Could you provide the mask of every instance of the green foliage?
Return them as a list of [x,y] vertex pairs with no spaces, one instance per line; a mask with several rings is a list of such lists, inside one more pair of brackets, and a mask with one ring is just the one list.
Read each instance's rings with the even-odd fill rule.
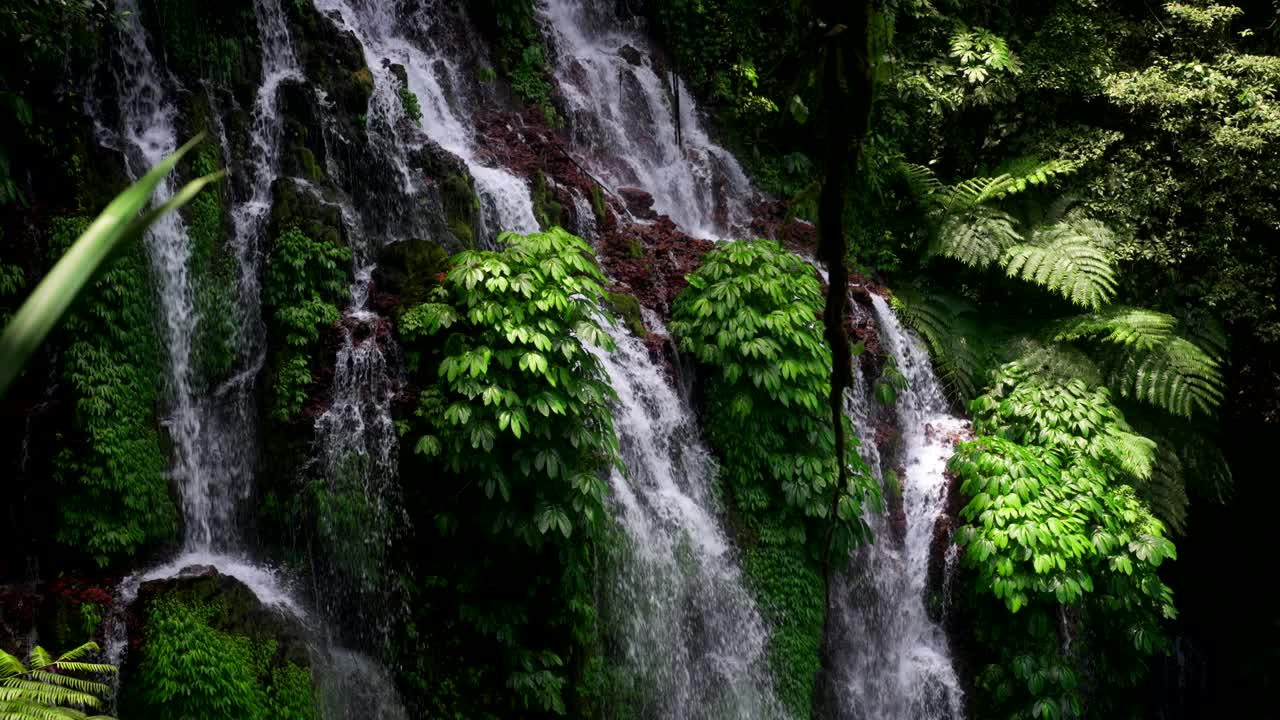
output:
[[1112,307],[1102,312],[1064,319],[1053,328],[1053,340],[1060,342],[1090,340],[1112,346],[1097,355],[1105,371],[1108,384],[1124,396],[1143,401],[1172,414],[1190,417],[1196,412],[1212,414],[1223,399],[1223,383],[1220,367],[1221,360],[1189,339],[1176,333],[1176,320],[1170,316],[1139,308]]
[[422,112],[417,95],[406,86],[402,86],[399,91],[399,96],[406,116],[415,123],[421,122],[422,117]]
[[141,236],[160,217],[181,207],[196,197],[205,186],[219,179],[222,173],[210,174],[190,182],[160,206],[143,211],[155,190],[174,167],[204,136],[198,136],[161,161],[145,175],[119,195],[90,223],[81,228],[81,235],[72,243],[64,243],[65,255],[49,272],[6,325],[0,340],[0,397],[7,390],[30,356],[55,326],[72,303],[110,256],[132,240]]
[[280,421],[296,419],[310,396],[312,358],[319,350],[321,329],[340,320],[338,303],[346,300],[348,269],[352,257],[350,249],[336,244],[311,239],[296,227],[290,227],[278,237],[268,260],[264,290],[264,305],[269,310],[273,328],[285,343],[272,387],[271,417]]
[[[207,385],[216,382],[230,370],[236,356],[235,339],[237,335],[235,305],[237,292],[231,258],[223,252],[228,230],[225,226],[222,199],[216,187],[193,198],[186,208],[188,238],[191,244],[190,266],[195,277],[195,303],[198,320],[193,354],[199,376]],[[192,164],[196,176],[204,176],[217,172],[220,161],[219,149],[213,144],[205,144],[195,152]]]
[[181,720],[196,718],[239,720],[310,720],[313,716],[310,670],[289,661],[278,661],[275,640],[261,642],[215,628],[212,622],[226,611],[220,604],[203,604],[163,595],[152,601],[148,609],[142,660],[127,690],[126,707],[152,718]]
[[828,550],[839,557],[853,544],[870,538],[862,516],[863,502],[879,498],[856,451],[857,438],[847,424],[849,485],[837,488],[838,466],[826,402],[831,359],[818,321],[822,300],[817,277],[804,261],[772,241],[733,242],[709,252],[676,301],[670,327],[681,348],[711,370],[706,409],[706,434],[723,461],[723,479],[750,535],[746,551],[748,573],[774,630],[770,640],[770,660],[788,708],[798,715],[808,713],[818,661],[825,591],[822,567]]
[[[158,340],[153,323],[155,301],[148,283],[148,264],[140,247],[133,247],[107,269],[64,322],[64,331],[70,341],[61,355],[62,375],[74,398],[73,433],[67,437],[53,460],[54,478],[60,485],[57,541],[89,556],[102,566],[149,546],[172,538],[176,530],[176,509],[170,496],[166,472],[167,464],[155,412],[161,401],[156,392],[160,369]],[[88,218],[54,218],[49,229],[50,245],[55,251],[68,248],[88,225]]]
[[[535,547],[554,529],[568,539],[575,527],[589,533],[603,515],[605,485],[591,470],[617,461],[609,402],[613,397],[597,358],[586,350],[584,342],[610,349],[611,342],[598,323],[602,277],[585,242],[555,227],[542,235],[503,235],[504,252],[463,252],[454,258],[444,286],[435,292],[435,302],[420,305],[401,316],[400,332],[410,339],[431,335],[444,335],[446,354],[439,366],[441,384],[424,392],[422,413],[428,413],[437,433],[420,437],[417,451],[442,456],[451,470],[480,476],[486,497],[515,505],[499,527]],[[508,447],[510,452],[495,452],[495,447]]]
[[[104,699],[111,693],[111,687],[97,679],[84,679],[84,675],[99,677],[117,672],[113,665],[85,662],[85,657],[100,650],[94,642],[89,642],[54,659],[40,646],[32,648],[29,668],[18,658],[0,649],[0,716],[6,720],[84,720],[88,717],[83,708],[99,709],[104,705]],[[87,720],[112,720],[104,715],[96,715]]]
[[[518,568],[515,573],[538,567],[536,582],[481,597],[465,595],[460,607],[463,623],[501,648],[503,681],[525,709],[564,714],[573,670],[569,659],[592,641],[595,615],[591,584],[591,549],[606,519],[604,470],[619,463],[610,405],[614,395],[598,359],[587,345],[611,349],[609,337],[602,329],[603,278],[586,243],[557,227],[541,234],[499,236],[500,251],[469,251],[455,256],[441,286],[432,293],[430,301],[405,312],[398,323],[410,355],[428,355],[439,364],[411,357],[409,365],[438,368],[438,378],[424,383],[416,413],[414,453],[457,477],[459,490],[433,512],[441,542],[467,538]],[[530,616],[530,607],[548,607],[543,617]],[[465,579],[477,569],[461,569]]]
[[[1162,621],[1175,616],[1171,592],[1156,573],[1163,560],[1177,557],[1173,545],[1164,535],[1164,526],[1137,497],[1132,486],[1150,479],[1157,445],[1132,431],[1104,388],[1090,388],[1078,380],[1047,383],[1015,363],[1001,367],[989,391],[971,404],[977,439],[961,445],[950,463],[969,502],[960,514],[967,524],[956,532],[965,566],[975,572],[972,591],[984,621],[980,635],[995,652],[994,661],[980,672],[981,701],[990,714],[1011,717],[1080,717],[1088,694],[1107,698],[1099,688],[1136,686],[1143,679],[1144,659],[1163,650]],[[1059,631],[1077,639],[1070,647],[1058,642]],[[994,600],[1013,616],[1002,616],[992,604]]]

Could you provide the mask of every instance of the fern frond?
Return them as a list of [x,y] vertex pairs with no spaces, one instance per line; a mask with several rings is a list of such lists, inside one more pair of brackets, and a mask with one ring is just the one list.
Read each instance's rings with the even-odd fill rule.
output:
[[1089,387],[1098,386],[1104,384],[1104,377],[1102,371],[1090,355],[1069,344],[1063,343],[1042,343],[1033,339],[1024,337],[1018,339],[1011,344],[1010,360],[1017,363],[1031,374],[1036,375],[1053,382],[1065,382],[1071,380],[1079,380]]
[[1142,435],[1121,430],[1113,430],[1100,438],[1099,445],[1102,455],[1131,476],[1143,481],[1151,478],[1156,461],[1157,443]]
[[[58,664],[77,661],[91,654],[100,652],[101,648],[96,642],[89,641],[60,655],[56,662]],[[44,662],[34,663],[42,666],[55,663],[48,660],[49,656],[43,649],[37,646],[36,650],[40,651],[45,659]]]
[[922,336],[929,348],[940,378],[949,393],[959,400],[966,402],[978,394],[980,376],[990,365],[990,351],[972,317],[976,309],[966,300],[946,293],[925,293],[908,286],[895,294],[895,306],[905,321]]
[[903,162],[901,166],[901,170],[908,185],[915,194],[927,202],[933,202],[945,192],[945,185],[939,180],[934,172],[928,166]]
[[[116,668],[105,664],[78,662],[88,654],[99,650],[95,643],[86,643],[54,660],[47,651],[38,646],[33,648],[30,654],[32,665],[29,669],[13,655],[0,650],[0,720],[85,720],[87,716],[80,708],[99,708],[110,689],[107,684],[74,676],[71,672],[106,673],[115,672]],[[98,720],[112,720],[108,716],[93,716]]]
[[1015,228],[1014,219],[1007,213],[994,208],[982,206],[965,213],[948,217],[944,220],[930,248],[930,253],[955,259],[972,267],[985,268],[1000,259],[1007,250],[1021,241],[1021,237]]
[[1084,339],[1092,339],[1143,350],[1154,348],[1168,341],[1172,336],[1177,320],[1169,315],[1150,310],[1125,306],[1114,306],[1100,312],[1071,317],[1057,324],[1052,331],[1052,340],[1059,342],[1067,342]]
[[1109,384],[1125,396],[1145,402],[1173,414],[1189,418],[1197,411],[1211,415],[1223,399],[1224,383],[1218,362],[1198,346],[1182,337],[1173,336],[1154,348],[1131,346],[1123,353],[1123,358],[1112,367]]
[[1077,305],[1096,310],[1111,300],[1117,290],[1117,281],[1107,253],[1095,245],[1091,239],[1068,224],[1063,223],[1035,233],[1034,242],[1010,247],[1003,255],[1001,263],[1010,277],[1023,279],[1060,294]]
[[1137,488],[1139,496],[1148,506],[1154,514],[1162,520],[1177,534],[1185,533],[1190,501],[1186,488],[1186,477],[1185,466],[1178,452],[1165,443],[1161,443],[1153,473],[1148,482],[1142,484]]
[[1220,364],[1225,363],[1229,350],[1229,336],[1218,321],[1207,312],[1203,311],[1193,311],[1183,317],[1177,328],[1177,333],[1193,342],[1207,354]]
[[31,679],[36,681],[68,688],[77,692],[86,694],[89,698],[82,703],[94,707],[98,706],[99,700],[91,694],[103,695],[110,691],[110,687],[103,683],[79,678],[74,676],[40,670],[33,670],[30,674]]
[[1017,180],[1007,174],[1002,174],[995,177],[979,177],[966,179],[947,189],[941,199],[942,207],[945,213],[961,213],[975,208],[989,201],[1003,199],[1016,187]]

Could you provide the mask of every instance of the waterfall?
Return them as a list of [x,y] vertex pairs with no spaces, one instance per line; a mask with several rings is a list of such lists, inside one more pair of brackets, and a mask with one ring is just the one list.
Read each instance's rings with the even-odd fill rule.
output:
[[[355,34],[363,47],[367,64],[374,76],[374,95],[369,110],[393,117],[388,124],[393,128],[404,115],[400,94],[401,82],[392,66],[397,64],[404,69],[408,90],[417,96],[422,115],[420,125],[423,132],[441,147],[464,161],[473,179],[484,208],[484,221],[492,236],[499,230],[527,233],[540,229],[534,213],[531,193],[526,182],[505,169],[489,166],[480,161],[472,124],[466,120],[471,109],[463,107],[465,96],[457,90],[466,86],[456,61],[436,48],[419,44],[406,34],[406,26],[415,31],[414,37],[429,38],[437,31],[435,7],[403,7],[401,2],[379,2],[372,0],[315,0],[316,8],[332,17],[335,12],[344,26]],[[400,138],[400,142],[411,143],[410,138]]]
[[621,629],[621,673],[637,685],[635,697],[645,698],[629,708],[638,717],[657,719],[730,717],[742,720],[783,717],[780,705],[774,696],[765,654],[768,631],[744,585],[733,547],[718,522],[713,488],[717,466],[697,431],[696,418],[641,342],[616,325],[607,331],[618,349],[612,353],[596,351],[618,396],[614,417],[627,473],[612,472],[611,483],[625,547],[616,572],[607,578],[606,608]]
[[[231,511],[215,484],[219,476],[206,464],[203,419],[192,389],[193,336],[198,321],[190,268],[191,247],[185,223],[176,212],[163,215],[147,233],[145,242],[153,273],[157,280],[161,319],[161,339],[167,353],[168,415],[165,422],[173,443],[175,456],[172,471],[181,495],[188,550],[205,550],[227,539]],[[140,20],[136,0],[119,0],[116,7],[124,17],[121,27],[121,65],[117,80],[121,126],[119,135],[129,174],[135,180],[177,149],[175,122],[177,111],[170,100]],[[151,206],[157,207],[172,197],[175,188],[171,177],[164,178],[156,190]]]
[[[948,413],[945,397],[921,341],[902,326],[884,299],[873,293],[872,297],[882,341],[911,385],[899,395],[896,408],[902,437],[898,456],[881,460],[869,440],[874,436],[865,389],[860,382],[851,390],[848,408],[864,447],[864,457],[872,467],[900,465],[904,470],[898,478],[905,524],[900,542],[886,514],[869,519],[876,543],[854,550],[851,570],[836,580],[830,624],[835,680],[839,696],[839,717],[860,720],[960,720],[963,716],[963,694],[956,676],[943,629],[931,618],[927,604],[929,563],[936,522],[944,510],[947,498],[946,464],[952,452],[954,439],[965,430],[967,422]],[[946,598],[936,597],[940,610]],[[890,482],[885,494],[895,491]]]
[[543,0],[539,8],[556,51],[555,74],[567,103],[572,143],[582,162],[615,191],[622,187],[638,187],[653,196],[655,210],[668,216],[689,235],[720,239],[747,225],[747,202],[753,191],[736,158],[708,138],[693,99],[677,78],[673,90],[655,68],[647,39],[639,20],[619,18],[610,4],[578,0]]

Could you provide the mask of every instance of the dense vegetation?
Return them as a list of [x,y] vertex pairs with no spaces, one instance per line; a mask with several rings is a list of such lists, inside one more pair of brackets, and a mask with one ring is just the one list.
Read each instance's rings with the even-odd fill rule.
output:
[[[485,0],[454,7],[468,36],[431,38],[482,60],[451,76],[450,103],[471,92],[498,109],[475,122],[530,147],[485,147],[478,156],[526,174],[540,233],[498,234],[464,164],[411,132],[429,109],[400,75],[392,96],[401,127],[376,127],[373,73],[356,41],[305,0],[282,1],[301,75],[280,84],[280,172],[259,237],[233,248],[259,147],[250,140],[262,52],[253,2],[55,0],[0,6],[0,318],[4,323],[138,167],[104,135],[120,67],[116,30],[137,11],[173,92],[176,130],[213,137],[176,167],[180,182],[233,166],[232,177],[182,208],[194,322],[191,381],[199,400],[217,409],[246,376],[260,447],[243,448],[257,475],[231,521],[246,540],[306,580],[333,635],[383,662],[419,717],[613,717],[632,691],[605,667],[620,645],[600,586],[622,554],[609,473],[627,473],[614,423],[615,392],[602,364],[616,310],[662,366],[690,380],[701,432],[716,457],[715,502],[769,631],[767,664],[790,717],[820,716],[831,575],[870,534],[867,514],[887,511],[858,443],[893,449],[898,427],[857,439],[840,403],[852,360],[868,371],[887,418],[906,381],[865,323],[854,346],[841,263],[891,304],[925,341],[952,408],[972,418],[973,437],[956,445],[952,542],[959,548],[949,630],[972,718],[1140,717],[1179,703],[1190,716],[1260,693],[1280,678],[1280,617],[1273,603],[1237,590],[1264,569],[1277,490],[1259,458],[1280,439],[1280,105],[1280,5],[1265,0],[1165,2],[886,0],[869,3],[683,0],[631,3],[660,49],[644,59],[699,98],[709,126],[774,202],[758,211],[779,239],[728,241],[709,251],[678,233],[658,243],[626,226],[622,203],[564,151],[564,95],[552,73],[555,51],[533,0]],[[32,627],[70,648],[102,636],[112,583],[173,553],[183,535],[160,287],[145,243],[131,243],[97,272],[4,397],[0,508],[0,609],[29,608],[0,619],[0,716],[71,717],[100,707],[108,691],[93,643],[56,658],[28,643]],[[266,618],[241,588],[194,576],[145,592],[129,615],[125,717],[315,718],[326,693],[295,628]],[[332,404],[341,345],[377,344],[389,378],[389,492],[371,486],[368,456],[325,457],[317,420]],[[637,291],[672,335],[648,334],[638,299],[615,289],[616,246],[643,271]],[[241,315],[241,283],[261,280],[261,321]],[[16,587],[36,578],[46,599],[35,611]],[[827,285],[794,250],[815,253],[831,271]],[[253,278],[236,277],[238,251],[261,262]],[[421,195],[391,198],[401,180]]]

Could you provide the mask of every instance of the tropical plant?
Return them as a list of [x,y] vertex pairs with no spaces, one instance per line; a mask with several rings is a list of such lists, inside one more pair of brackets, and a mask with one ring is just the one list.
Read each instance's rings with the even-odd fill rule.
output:
[[96,643],[88,642],[55,658],[38,645],[31,650],[28,667],[17,657],[0,649],[0,718],[7,720],[113,720],[107,715],[87,715],[85,709],[101,709],[112,688],[107,684],[84,676],[102,676],[116,673],[118,669],[109,664],[86,662],[85,657],[100,650]]
[[[415,456],[458,482],[432,510],[441,542],[460,541],[473,548],[482,543],[509,574],[534,572],[534,578],[497,592],[470,592],[496,583],[492,569],[462,568],[458,577],[462,618],[471,629],[500,646],[503,678],[523,708],[565,714],[573,654],[592,639],[596,620],[591,583],[592,553],[605,521],[606,471],[621,467],[610,407],[615,396],[596,352],[610,352],[613,343],[603,328],[604,279],[586,243],[559,228],[525,236],[504,233],[496,240],[501,250],[459,252],[428,301],[400,316],[398,328],[405,343],[408,367],[435,375],[424,380],[410,437]],[[535,621],[530,608],[546,607]]]
[[268,259],[263,302],[270,312],[273,326],[283,337],[285,345],[272,387],[273,401],[271,411],[273,418],[280,421],[296,420],[309,397],[309,389],[312,383],[311,361],[318,349],[321,329],[338,321],[341,315],[337,305],[348,296],[347,277],[352,255],[349,248],[309,237],[296,227],[290,227],[279,235]]
[[32,354],[58,322],[73,301],[115,251],[124,243],[140,236],[163,215],[176,210],[194,198],[206,185],[219,179],[223,173],[219,172],[204,176],[190,182],[162,204],[139,215],[162,180],[176,165],[181,158],[204,138],[201,134],[163,160],[111,202],[48,273],[10,320],[0,338],[0,397],[4,394]]
[[722,479],[747,530],[745,565],[767,616],[775,627],[770,639],[770,660],[784,700],[794,713],[807,713],[818,668],[818,651],[824,624],[826,557],[843,555],[851,545],[869,540],[869,531],[862,516],[864,504],[878,504],[878,490],[857,453],[857,437],[844,418],[849,443],[843,460],[849,481],[842,487],[831,419],[826,413],[831,359],[820,322],[822,297],[816,273],[805,261],[770,240],[731,242],[708,253],[675,303],[670,328],[680,347],[708,369],[705,417],[706,434],[722,460]]
[[[1131,687],[1142,681],[1145,658],[1164,649],[1163,621],[1175,617],[1172,593],[1156,574],[1162,562],[1177,555],[1160,522],[1137,496],[1133,487],[1152,478],[1157,444],[1131,430],[1103,387],[1089,387],[1081,380],[1046,379],[1015,362],[1001,367],[988,391],[971,404],[977,438],[961,445],[950,463],[970,501],[960,514],[967,523],[955,533],[965,566],[975,572],[972,590],[982,621],[979,634],[996,656],[980,673],[979,682],[988,711],[1011,717],[1078,717],[1091,694],[1105,702],[1107,686]],[[1063,633],[1078,639],[1068,646],[1058,641]]]

